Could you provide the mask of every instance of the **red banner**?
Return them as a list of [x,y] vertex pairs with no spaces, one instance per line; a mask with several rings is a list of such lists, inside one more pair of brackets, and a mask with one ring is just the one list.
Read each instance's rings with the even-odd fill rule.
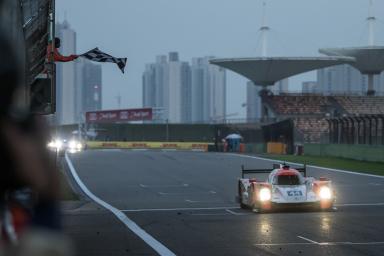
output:
[[86,112],[86,122],[89,123],[109,123],[120,122],[135,121],[148,120],[152,120],[153,115],[152,110],[152,108],[143,108],[139,109],[134,109],[114,110],[96,111],[90,112]]

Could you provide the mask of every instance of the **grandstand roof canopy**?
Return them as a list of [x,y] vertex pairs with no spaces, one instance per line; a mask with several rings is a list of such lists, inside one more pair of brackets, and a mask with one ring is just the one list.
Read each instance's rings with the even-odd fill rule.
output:
[[355,63],[351,63],[351,65],[358,69],[361,73],[366,74],[380,74],[384,69],[384,46],[372,46],[368,47],[360,47],[338,48],[332,48],[320,49],[319,52],[326,55],[331,56],[348,56],[353,57],[357,60]]
[[283,79],[288,77],[309,71],[341,64],[353,63],[355,59],[350,57],[336,56],[331,57],[269,57],[247,58],[219,59],[213,59],[209,61],[213,64],[226,68],[244,76],[254,82],[255,85],[266,86],[270,86]]

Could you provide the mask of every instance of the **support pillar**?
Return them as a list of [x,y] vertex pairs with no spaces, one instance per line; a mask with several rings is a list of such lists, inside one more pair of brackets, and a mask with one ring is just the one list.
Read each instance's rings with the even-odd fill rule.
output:
[[375,94],[374,85],[373,87],[374,83],[374,74],[368,74],[368,87],[367,94],[368,96],[372,96]]

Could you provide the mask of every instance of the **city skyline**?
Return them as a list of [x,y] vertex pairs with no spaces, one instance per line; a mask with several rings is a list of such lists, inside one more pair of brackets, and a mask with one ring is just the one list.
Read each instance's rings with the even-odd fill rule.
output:
[[[321,69],[317,71],[317,85],[314,92],[328,94],[336,93],[341,94],[351,93],[352,94],[366,95],[366,93],[368,86],[368,79],[367,75],[363,75],[360,71],[353,67],[349,65],[340,65]],[[373,83],[374,90],[380,95],[384,93],[384,71],[379,75],[375,75]]]
[[205,57],[193,58],[191,62],[181,61],[177,52],[171,52],[167,55],[158,55],[155,62],[146,64],[143,74],[143,81],[142,90],[143,99],[142,106],[154,108],[157,112],[154,122],[187,123],[204,123],[215,122],[219,120],[225,120],[226,116],[226,81],[225,70],[219,67],[209,64],[209,60],[213,57]]
[[[184,59],[190,59],[196,56],[208,56],[212,55],[220,57],[258,56],[259,39],[258,29],[261,23],[261,1],[246,0],[241,2],[228,0],[222,1],[215,0],[207,2],[200,0],[190,2],[170,0],[165,2],[131,2],[115,0],[112,4],[107,6],[108,11],[116,14],[106,19],[82,19],[85,10],[92,4],[95,16],[102,16],[106,7],[105,2],[97,0],[89,1],[57,0],[58,20],[63,19],[65,12],[78,33],[79,41],[78,48],[81,53],[98,46],[109,51],[117,56],[128,56],[127,75],[122,75],[110,65],[103,65],[104,88],[103,106],[107,109],[117,108],[115,93],[120,92],[123,97],[121,104],[123,108],[133,108],[141,105],[141,76],[144,64],[150,62],[158,53],[177,50]],[[298,0],[293,2],[274,0],[267,3],[268,24],[271,28],[269,54],[276,56],[280,55],[291,56],[295,55],[310,56],[319,56],[318,49],[323,47],[367,45],[367,30],[365,20],[368,13],[368,0],[357,1],[341,0],[336,2],[331,0],[317,1]],[[227,113],[239,112],[245,117],[245,110],[241,105],[245,100],[247,79],[227,71]],[[290,78],[290,89],[299,90],[303,81],[316,80],[316,72]],[[384,2],[375,1],[375,14],[379,21],[384,15]],[[376,43],[380,44],[384,41],[383,33],[377,33]],[[382,31],[383,24],[377,21],[376,32]],[[236,19],[227,19],[236,15]],[[348,11],[343,11],[348,4]],[[199,19],[195,19],[198,12]]]

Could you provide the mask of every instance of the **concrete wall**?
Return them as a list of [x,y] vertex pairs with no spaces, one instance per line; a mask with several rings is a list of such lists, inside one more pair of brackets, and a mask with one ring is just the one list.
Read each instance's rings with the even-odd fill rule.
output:
[[377,162],[384,162],[384,146],[355,145],[337,144],[304,144],[304,155],[325,156],[331,156],[352,159],[368,161]]

